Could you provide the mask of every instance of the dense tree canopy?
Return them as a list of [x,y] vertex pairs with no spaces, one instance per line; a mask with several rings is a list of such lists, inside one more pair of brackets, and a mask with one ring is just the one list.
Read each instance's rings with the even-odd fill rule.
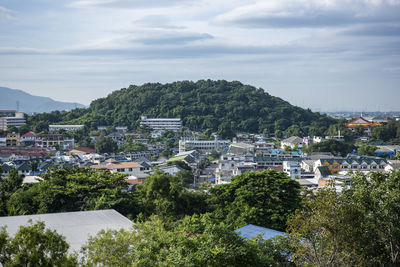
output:
[[125,125],[132,129],[139,129],[140,116],[145,115],[152,117],[177,117],[183,119],[183,125],[192,130],[199,131],[211,130],[225,137],[232,137],[237,131],[248,132],[273,132],[277,130],[284,131],[290,127],[289,131],[295,133],[302,133],[306,134],[310,131],[318,131],[322,133],[336,120],[292,105],[281,99],[270,95],[262,89],[246,85],[236,81],[231,82],[223,81],[201,80],[196,82],[184,81],[167,84],[153,83],[148,83],[141,86],[132,86],[114,92],[106,97],[93,101],[88,109],[76,109],[69,112],[55,111],[51,113],[39,114],[29,118],[28,122],[32,124],[34,129],[40,131],[45,130],[46,125],[54,123],[83,124],[92,130],[101,125],[108,125],[112,126]]
[[126,186],[125,175],[117,173],[109,173],[108,171],[96,170],[88,168],[66,168],[62,169],[54,169],[43,176],[44,180],[38,183],[21,187],[12,194],[7,201],[7,209],[9,215],[18,215],[59,212],[90,210],[113,208],[125,215],[133,215],[136,213],[132,195],[123,191]]
[[20,227],[18,231],[12,239],[3,227],[0,233],[0,262],[2,266],[42,266],[46,267],[57,266],[77,266],[78,261],[77,260],[76,255],[69,255],[68,252],[69,245],[65,240],[65,238],[54,231],[45,228],[45,224],[42,222],[38,222],[38,223]]
[[333,140],[329,140],[323,142],[311,144],[309,147],[305,148],[306,152],[310,153],[315,152],[330,152],[335,155],[344,157],[349,153],[353,151],[356,147],[351,143],[340,141]]
[[343,188],[341,195],[333,188],[320,190],[306,194],[303,199],[303,208],[296,211],[295,215],[291,216],[288,223],[288,229],[294,239],[294,260],[300,265],[311,264],[315,266],[399,266],[400,260],[400,170],[389,173],[374,172],[367,175],[359,173],[355,174],[351,181],[352,186]]
[[83,262],[88,266],[116,266],[204,266],[208,267],[223,266],[283,266],[288,261],[280,254],[275,252],[271,243],[243,239],[224,224],[216,224],[206,221],[197,221],[202,227],[201,232],[191,232],[191,228],[180,225],[173,229],[168,229],[162,220],[154,218],[146,222],[136,224],[133,230],[127,231],[104,231],[91,239],[83,250],[85,255]]
[[297,181],[289,178],[285,173],[271,170],[258,173],[254,172],[249,172],[233,177],[231,183],[216,186],[211,188],[209,202],[214,210],[213,214],[221,219],[237,228],[249,224],[253,224],[279,230],[284,230],[288,215],[295,211],[299,206],[300,202],[300,186]]

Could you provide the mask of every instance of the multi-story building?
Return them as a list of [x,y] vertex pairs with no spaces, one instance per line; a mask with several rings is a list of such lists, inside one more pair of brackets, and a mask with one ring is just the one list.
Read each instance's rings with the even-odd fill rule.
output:
[[221,151],[230,146],[230,142],[231,144],[230,140],[220,140],[216,139],[212,140],[198,140],[194,138],[186,138],[179,141],[179,152],[185,152],[188,148],[191,150],[197,150],[203,152],[205,152],[213,150]]
[[60,150],[70,150],[74,148],[75,144],[75,139],[72,137],[65,136],[60,134],[45,134],[43,135],[39,135],[36,140],[35,143],[35,147],[49,148],[58,146]]
[[19,112],[12,110],[0,110],[0,130],[5,131],[10,127],[14,126],[14,127],[18,128],[26,124],[26,121],[23,112]]
[[147,118],[147,116],[142,116],[141,119],[140,125],[142,126],[146,125],[150,128],[155,131],[166,130],[171,130],[175,132],[177,132],[182,126],[182,122],[180,118]]
[[49,132],[52,132],[60,130],[71,131],[79,130],[80,129],[84,127],[84,125],[49,125]]
[[297,179],[301,178],[301,167],[299,162],[297,161],[284,161],[283,164],[283,171],[292,179]]
[[8,133],[6,137],[6,146],[9,147],[15,147],[20,145],[20,134],[18,133],[12,132],[14,133]]
[[383,171],[388,163],[386,159],[375,157],[349,157],[345,158],[321,159],[314,162],[314,172],[317,167],[322,166],[327,166],[332,174],[341,173],[345,173],[350,170],[355,171],[367,172],[376,171]]

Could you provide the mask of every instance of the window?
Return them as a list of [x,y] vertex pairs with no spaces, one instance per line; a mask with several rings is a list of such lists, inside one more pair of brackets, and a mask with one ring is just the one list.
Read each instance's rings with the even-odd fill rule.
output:
[[134,170],[131,168],[129,168],[129,172],[132,172]]

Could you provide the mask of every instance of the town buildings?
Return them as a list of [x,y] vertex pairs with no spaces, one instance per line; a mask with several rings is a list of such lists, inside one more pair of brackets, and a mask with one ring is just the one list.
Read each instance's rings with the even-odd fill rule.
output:
[[192,149],[198,150],[202,152],[209,152],[212,150],[221,151],[230,146],[230,142],[231,144],[230,140],[219,140],[216,138],[213,140],[199,140],[196,138],[183,138],[183,139],[179,141],[179,152],[184,152],[189,149],[190,150],[194,150]]
[[85,126],[83,125],[49,125],[49,132],[59,131],[60,130],[69,131],[73,131],[81,129]]
[[13,126],[17,128],[18,128],[26,124],[26,121],[23,112],[19,112],[15,110],[0,110],[0,130],[3,131],[7,131],[7,129]]
[[141,119],[140,125],[143,126],[147,126],[154,131],[161,131],[170,130],[176,132],[182,127],[182,122],[180,118],[147,118],[147,116],[142,116]]

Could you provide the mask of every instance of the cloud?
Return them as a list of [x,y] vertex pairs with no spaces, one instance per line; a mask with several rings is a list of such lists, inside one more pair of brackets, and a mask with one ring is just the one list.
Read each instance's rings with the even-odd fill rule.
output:
[[348,25],[348,24],[368,22],[398,22],[400,19],[400,1],[396,0],[371,0],[367,1],[353,0],[279,0],[274,0],[270,1],[261,1],[251,5],[242,6],[217,16],[212,23],[223,25],[232,25],[242,27],[271,28],[307,28]]
[[168,32],[170,33],[163,32],[165,33],[154,34],[151,36],[141,38],[132,40],[135,42],[138,42],[147,45],[181,45],[197,41],[207,40],[215,38],[211,35],[206,33],[194,33],[180,32],[182,33],[176,32]]
[[354,28],[346,30],[343,31],[342,34],[354,36],[377,36],[396,37],[400,37],[400,25],[386,24],[368,24],[366,25],[358,26]]
[[100,7],[123,8],[132,8],[151,7],[155,7],[175,5],[183,3],[188,0],[161,0],[163,1],[155,0],[76,0],[69,4],[69,7],[78,8]]
[[12,19],[13,17],[13,15],[15,12],[11,10],[4,7],[0,6],[0,22],[1,20]]
[[173,25],[168,17],[164,15],[158,15],[154,14],[156,15],[148,15],[138,20],[133,21],[133,24],[138,25],[145,28],[150,28],[169,29],[184,29],[187,27],[181,26]]

